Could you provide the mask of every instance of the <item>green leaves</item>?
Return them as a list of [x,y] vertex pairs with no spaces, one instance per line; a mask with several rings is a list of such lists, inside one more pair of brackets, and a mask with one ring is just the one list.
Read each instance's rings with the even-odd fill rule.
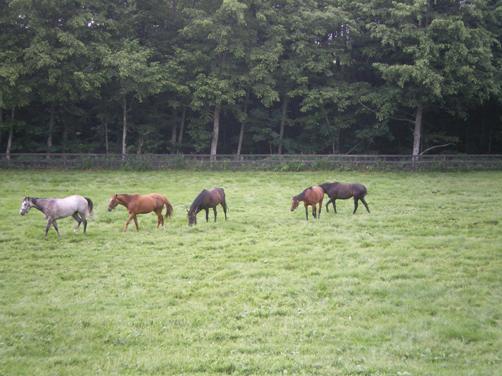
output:
[[117,49],[108,53],[103,59],[104,66],[109,69],[110,78],[118,83],[120,95],[126,95],[131,94],[140,101],[149,95],[158,93],[165,87],[165,72],[158,62],[150,62],[153,51],[139,44],[138,40],[130,40],[126,39],[121,43]]

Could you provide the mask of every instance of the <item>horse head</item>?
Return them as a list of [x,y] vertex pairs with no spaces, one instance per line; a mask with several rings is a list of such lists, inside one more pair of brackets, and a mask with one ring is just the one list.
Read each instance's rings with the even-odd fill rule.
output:
[[190,226],[195,225],[197,224],[196,211],[197,210],[193,210],[185,209],[187,210],[188,224]]
[[292,202],[291,211],[294,211],[299,205],[300,200],[295,196],[292,197]]
[[28,197],[24,197],[24,198],[22,201],[19,214],[25,216],[23,215],[27,214],[33,205],[32,200],[32,198]]
[[110,199],[108,207],[108,211],[111,212],[119,203],[118,199],[118,195],[116,194],[110,198]]

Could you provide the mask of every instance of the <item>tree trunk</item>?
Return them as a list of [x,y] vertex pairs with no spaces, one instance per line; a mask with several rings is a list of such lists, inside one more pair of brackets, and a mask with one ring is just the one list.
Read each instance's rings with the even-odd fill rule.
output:
[[63,142],[62,148],[64,153],[66,153],[67,149],[68,137],[68,128],[66,124],[66,122],[64,122],[63,129],[63,137],[62,144]]
[[170,141],[171,149],[171,153],[174,154],[176,150],[177,129],[177,125],[175,121],[174,121],[172,125],[171,132],[171,137]]
[[125,94],[122,99],[122,113],[123,123],[122,144],[122,160],[125,160],[127,152],[127,145],[126,141],[127,133],[127,100]]
[[488,141],[487,150],[488,154],[491,154],[492,150],[492,143],[493,139],[492,135],[493,135],[491,127],[491,125],[488,134]]
[[336,128],[335,130],[334,149],[334,154],[340,154],[341,152],[340,148],[341,140],[341,130],[340,128]]
[[241,124],[239,136],[237,149],[236,154],[238,157],[241,153],[242,145],[243,144],[244,132],[245,124],[243,121]]
[[51,106],[49,112],[50,112],[49,125],[47,141],[47,153],[51,153],[52,151],[53,143],[53,139],[54,119],[54,108],[55,107]]
[[106,121],[105,121],[103,125],[104,125],[104,133],[105,149],[105,153],[108,154],[109,152],[109,148],[108,131],[108,125]]
[[245,120],[242,121],[240,129],[238,144],[236,155],[239,156],[241,153],[244,135],[246,119],[247,119],[247,113],[249,97],[249,90],[246,94],[246,96],[244,104],[244,108]]
[[283,146],[284,130],[286,122],[287,108],[288,102],[288,98],[289,97],[285,96],[282,105],[282,110],[280,127],[279,142],[278,150],[278,154],[282,154],[283,150]]
[[15,109],[14,106],[11,110],[11,120],[9,129],[9,133],[7,142],[6,153],[6,159],[9,160],[10,160],[11,149],[13,137],[13,133],[15,116]]
[[423,107],[420,103],[417,107],[416,112],[415,123],[413,137],[413,151],[412,156],[413,154],[414,159],[417,159],[420,152],[421,141],[422,129]]
[[217,103],[214,110],[213,123],[213,129],[212,136],[210,153],[211,157],[211,160],[216,160],[218,142],[220,118],[221,104]]
[[186,108],[187,107],[183,106],[182,114],[180,124],[180,129],[178,133],[178,143],[177,141],[178,146],[178,150],[181,150],[183,139],[183,134],[185,125],[186,113]]
[[144,136],[145,135],[141,134],[139,136],[138,142],[137,155],[140,155],[142,153],[142,149],[144,144]]

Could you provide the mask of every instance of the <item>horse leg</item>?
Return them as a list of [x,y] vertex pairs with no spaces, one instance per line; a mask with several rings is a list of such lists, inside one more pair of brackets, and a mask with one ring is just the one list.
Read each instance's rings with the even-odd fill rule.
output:
[[128,228],[128,226],[130,222],[133,218],[135,215],[131,213],[130,212],[128,219],[125,224],[123,230],[125,232],[126,232]]
[[312,214],[314,218],[317,218],[316,211],[317,211],[316,208],[316,204],[313,204],[312,207]]
[[225,220],[227,220],[227,206],[225,201],[223,201],[221,205],[222,205],[224,212]]
[[161,224],[163,225],[163,220],[161,212],[161,210],[156,210],[155,212],[157,216],[157,227],[158,229]]
[[45,237],[47,240],[47,235],[50,228],[52,224],[53,221],[50,217],[47,222],[45,233]]
[[305,209],[306,219],[308,222],[308,207],[305,203]]
[[326,211],[329,212],[329,205],[332,201],[333,200],[329,199],[326,204],[325,207],[326,205]]
[[354,209],[353,213],[354,215],[358,207],[358,201],[359,199],[354,197]]
[[368,212],[369,214],[370,212],[370,211],[367,203],[364,198],[364,197],[360,199],[363,204]]
[[214,217],[214,222],[216,222],[217,215],[217,211],[216,207],[217,206],[213,207]]
[[58,237],[58,239],[62,239],[61,238],[58,228],[56,221],[57,220],[53,220],[52,223],[53,226],[57,233]]
[[87,221],[85,217],[81,220],[83,221],[84,231],[83,229],[84,234],[86,233],[87,223]]
[[208,208],[205,209],[206,217],[206,222],[208,222],[209,210]]
[[318,219],[320,219],[320,217],[322,209],[322,204],[323,200],[321,199],[320,203],[319,201],[319,206]]
[[81,223],[82,223],[82,221],[81,217],[80,217],[78,212],[75,212],[72,216],[77,223],[77,226],[75,227],[75,231],[79,228]]
[[332,202],[333,207],[335,214],[337,214],[336,205],[336,199],[333,199]]
[[136,215],[134,215],[133,218],[137,231],[139,231],[139,228]]

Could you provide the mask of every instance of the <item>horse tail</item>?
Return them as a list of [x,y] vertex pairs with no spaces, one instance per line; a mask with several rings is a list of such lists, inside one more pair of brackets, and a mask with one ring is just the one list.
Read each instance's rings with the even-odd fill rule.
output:
[[88,204],[89,214],[92,214],[93,210],[93,203],[91,199],[87,197],[84,197],[86,200]]
[[367,190],[366,186],[361,184],[363,193],[363,197],[366,196],[367,192]]
[[357,197],[363,198],[365,197],[367,193],[367,189],[365,185],[361,184],[355,184],[355,186],[357,190],[354,195],[355,197],[357,194]]
[[165,217],[168,218],[168,217],[172,217],[173,212],[173,208],[170,202],[166,199],[165,200],[164,204],[166,208],[166,210]]
[[226,197],[225,192],[223,188],[218,188],[221,190],[222,198],[222,203],[225,207],[225,208],[228,212],[228,206],[226,202]]

